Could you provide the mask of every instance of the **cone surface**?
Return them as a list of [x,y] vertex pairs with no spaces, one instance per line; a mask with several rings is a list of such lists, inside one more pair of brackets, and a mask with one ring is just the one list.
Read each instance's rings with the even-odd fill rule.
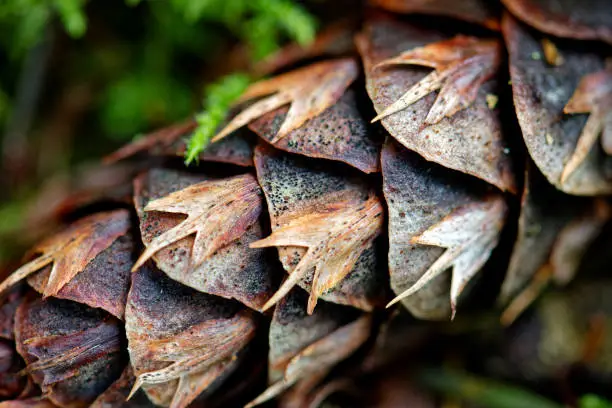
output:
[[[580,274],[612,215],[604,195],[612,192],[612,74],[605,62],[610,50],[583,40],[612,42],[612,6],[593,0],[591,8],[572,0],[561,13],[545,0],[464,1],[373,0],[361,27],[331,26],[308,48],[287,47],[278,59],[259,66],[257,72],[280,72],[250,85],[199,160],[199,165],[177,169],[175,159],[185,153],[184,139],[197,127],[193,119],[156,131],[106,157],[106,166],[132,160],[143,169],[126,188],[131,199],[82,217],[35,246],[24,262],[0,286],[0,400],[0,408],[255,406],[273,401],[285,407],[316,407],[331,401],[339,406],[438,406],[414,379],[413,367],[439,364],[435,356],[458,353],[451,332],[466,326],[511,324],[528,309],[550,283],[563,287]],[[547,315],[567,307],[565,301],[547,297],[537,318],[532,314],[507,330],[528,342],[517,347],[512,336],[498,361],[526,356],[531,365],[517,363],[503,372],[548,377],[550,367],[531,355],[530,338],[544,340],[555,327]],[[612,314],[611,306],[604,301],[564,315],[590,346],[583,356],[569,339],[567,365],[580,361],[599,373],[609,367],[592,363],[609,346],[597,336],[608,328],[594,310]],[[584,315],[589,327],[576,323]]]

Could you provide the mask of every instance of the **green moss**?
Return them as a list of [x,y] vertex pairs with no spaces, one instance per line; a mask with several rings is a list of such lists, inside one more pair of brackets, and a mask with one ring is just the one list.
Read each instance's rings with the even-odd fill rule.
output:
[[223,77],[218,81],[206,87],[205,92],[204,107],[204,111],[196,116],[196,120],[198,124],[188,143],[185,162],[188,164],[198,160],[199,155],[206,147],[222,122],[226,119],[227,114],[231,106],[234,102],[245,90],[251,81],[250,77],[244,74],[238,73]]

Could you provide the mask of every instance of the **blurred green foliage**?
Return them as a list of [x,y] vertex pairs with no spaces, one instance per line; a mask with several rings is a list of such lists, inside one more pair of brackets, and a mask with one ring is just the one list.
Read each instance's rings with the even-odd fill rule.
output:
[[612,408],[612,402],[604,399],[598,396],[591,394],[589,394],[584,396],[580,399],[579,408]]
[[16,58],[20,56],[33,46],[40,40],[49,21],[56,15],[60,18],[67,32],[74,37],[80,37],[85,33],[87,24],[84,10],[85,0],[3,0],[0,4],[0,27],[3,34],[4,46],[9,49],[12,57]]
[[[202,20],[222,25],[230,30],[232,34],[249,45],[255,59],[264,57],[277,48],[283,39],[294,40],[301,44],[306,44],[314,38],[316,25],[313,17],[302,7],[291,0],[169,0],[160,2],[155,7],[167,8],[183,16],[184,22],[192,24]],[[14,56],[26,51],[39,41],[48,22],[56,15],[60,18],[66,31],[73,37],[77,38],[83,36],[87,28],[85,9],[86,0],[3,0],[0,4],[0,26],[8,35],[4,35],[5,46],[11,49]],[[134,6],[140,4],[142,0],[126,0],[127,5]]]
[[176,119],[183,116],[191,110],[190,90],[183,84],[173,78],[144,71],[131,73],[111,84],[106,91],[101,109],[102,121],[105,130],[109,137],[124,141],[126,137],[146,128],[149,123],[154,123],[161,118]]
[[[125,21],[126,24],[142,25],[142,32],[136,34],[134,45],[139,45],[129,50],[115,50],[116,54],[128,52],[126,60],[114,71],[107,65],[91,66],[76,75],[82,77],[84,72],[113,78],[105,86],[99,98],[99,118],[102,130],[113,140],[128,140],[135,134],[186,116],[194,110],[194,98],[200,92],[194,92],[187,82],[176,78],[183,74],[181,56],[200,54],[204,62],[213,64],[219,49],[226,45],[228,38],[237,43],[244,43],[253,61],[263,58],[278,49],[284,43],[292,40],[304,45],[313,40],[316,32],[315,18],[294,0],[171,0],[157,1],[123,0],[125,7],[131,6],[147,16],[144,25],[138,22]],[[45,38],[45,30],[56,19],[60,21],[64,31],[74,38],[82,38],[89,28],[87,15],[91,7],[100,7],[108,0],[3,0],[0,4],[0,29],[7,34],[2,36],[2,47],[14,62],[22,59],[29,50]],[[0,90],[0,120],[11,104]],[[192,144],[192,153],[197,146],[202,146],[202,135],[210,131],[202,128],[196,133],[198,140]],[[211,120],[199,114],[201,126],[210,126]],[[209,116],[222,119],[221,111],[216,108]],[[219,99],[205,94],[204,101]],[[89,49],[80,57],[87,60]],[[92,72],[103,68],[108,71],[98,73]]]
[[[186,20],[193,23],[202,20],[209,22],[221,24],[226,27],[238,38],[247,44],[254,59],[260,59],[277,49],[282,41],[287,39],[294,40],[303,45],[308,43],[314,39],[316,25],[313,17],[303,8],[291,0],[169,0],[170,4],[178,11],[182,13]],[[140,2],[132,0],[132,4]]]
[[9,101],[8,97],[4,91],[0,88],[0,123],[2,123],[8,115],[9,113]]

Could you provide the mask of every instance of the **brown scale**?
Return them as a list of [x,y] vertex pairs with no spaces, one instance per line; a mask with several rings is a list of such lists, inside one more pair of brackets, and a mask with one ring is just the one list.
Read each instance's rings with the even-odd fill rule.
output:
[[348,89],[336,103],[314,118],[310,119],[298,128],[290,132],[283,138],[274,142],[275,137],[286,117],[289,108],[284,107],[263,115],[249,124],[249,128],[275,147],[282,150],[315,158],[334,160],[344,162],[366,173],[379,172],[379,159],[380,147],[382,140],[375,130],[368,126],[368,120],[362,116],[357,107],[356,92]]
[[259,218],[263,204],[263,197],[254,176],[248,174],[224,179],[211,179],[207,177],[160,169],[150,171],[135,180],[135,202],[140,221],[140,230],[146,249],[134,268],[151,257],[170,278],[203,292],[237,300],[254,309],[260,309],[274,290],[274,276],[267,260],[265,250],[250,248],[249,244],[263,237]]
[[[582,79],[605,69],[605,54],[597,52],[597,48],[579,47],[566,41],[557,41],[556,47],[563,60],[562,65],[554,65],[545,60],[542,42],[542,35],[530,29],[506,13],[503,20],[502,29],[510,57],[510,74],[516,113],[529,154],[539,169],[554,186],[567,193],[578,195],[594,195],[610,193],[612,189],[612,160],[598,144],[576,156],[577,144],[588,122],[586,111],[573,109],[568,104],[577,91]],[[604,84],[604,89],[609,90],[611,86]]]
[[[383,188],[389,211],[389,268],[391,287],[398,296],[395,301],[402,300],[405,306],[417,317],[429,319],[447,319],[454,312],[459,296],[468,282],[485,263],[496,244],[504,222],[506,209],[503,197],[485,184],[428,162],[389,139],[386,144],[382,154]],[[445,295],[449,290],[449,281],[443,273],[453,267],[449,300]]]
[[127,361],[123,345],[124,341],[123,326],[120,321],[100,309],[93,309],[71,301],[51,298],[44,300],[31,297],[19,306],[16,315],[15,338],[17,349],[27,364],[25,370],[41,388],[43,395],[56,405],[63,408],[74,408],[87,407],[101,393],[118,378]]
[[[176,157],[184,158],[187,145],[187,141],[198,124],[193,120],[189,120],[183,123],[175,124],[148,134],[116,151],[104,158],[105,163],[110,164],[136,155],[145,153],[151,156]],[[206,162],[227,163],[247,167],[252,166],[252,154],[254,146],[254,136],[247,131],[241,130],[235,132],[223,140],[209,145],[199,156],[199,160]]]
[[349,169],[329,167],[310,160],[282,153],[262,145],[256,149],[255,160],[258,178],[266,198],[272,224],[272,236],[251,245],[258,247],[276,246],[282,263],[289,275],[280,288],[263,308],[268,308],[278,301],[297,284],[310,292],[308,311],[313,312],[318,298],[367,310],[384,304],[386,293],[385,277],[379,266],[380,259],[375,240],[382,230],[384,215],[382,204],[371,186],[357,174],[349,173]]
[[[366,88],[376,110],[379,114],[374,120],[380,120],[385,129],[407,149],[415,151],[427,159],[447,167],[481,178],[503,190],[515,192],[515,184],[510,161],[502,135],[498,111],[487,103],[487,96],[496,93],[496,75],[501,55],[501,45],[498,40],[461,36],[448,39],[442,33],[411,24],[398,22],[385,18],[376,18],[368,22],[357,38],[357,44],[363,60],[366,76]],[[432,73],[421,67],[434,68]]]
[[[298,393],[302,398],[318,385],[334,366],[354,353],[370,336],[371,316],[360,313],[353,309],[328,303],[322,302],[312,314],[308,313],[305,307],[307,295],[297,287],[276,305],[269,332],[270,349],[268,358],[270,387],[246,406],[252,407],[260,404],[280,394],[292,386],[292,393]],[[293,396],[298,400],[298,394]]]
[[130,393],[131,398],[142,387],[151,401],[157,405],[175,408],[187,406],[202,393],[212,389],[227,376],[236,369],[242,358],[243,351],[254,336],[257,323],[256,314],[237,303],[196,291],[170,279],[156,268],[145,266],[135,273],[126,308],[126,331],[131,364],[137,379]]
[[586,40],[602,40],[612,45],[612,12],[609,1],[605,0],[501,0],[507,9],[519,19],[541,31],[555,36]]
[[562,286],[573,279],[588,248],[599,235],[611,215],[609,205],[602,200],[596,202],[566,195],[557,190],[547,182],[531,161],[526,170],[524,190],[521,201],[521,209],[518,221],[518,232],[504,281],[500,291],[500,303],[505,304],[507,308],[501,318],[504,324],[511,324],[552,281]]
[[496,2],[485,0],[465,0],[461,1],[451,0],[438,0],[434,1],[428,0],[370,0],[370,3],[374,5],[396,13],[411,14],[439,15],[479,24],[494,30],[499,30],[499,21],[500,7]]

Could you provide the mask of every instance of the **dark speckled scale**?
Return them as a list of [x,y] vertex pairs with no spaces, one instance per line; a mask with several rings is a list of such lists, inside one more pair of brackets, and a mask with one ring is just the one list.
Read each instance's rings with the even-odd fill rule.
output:
[[[275,276],[273,268],[267,261],[266,249],[250,249],[248,244],[262,238],[262,228],[258,222],[249,227],[240,239],[229,244],[219,250],[197,268],[191,268],[191,249],[194,239],[192,235],[161,250],[154,258],[159,268],[172,278],[186,285],[207,293],[228,298],[234,298],[255,309],[261,307],[274,290]],[[148,202],[209,178],[202,175],[191,175],[187,173],[159,169],[153,170],[137,179],[135,187],[136,206],[140,219],[140,227],[143,240],[147,244],[155,237],[179,224],[187,216],[180,214],[142,211]]]
[[[280,152],[261,145],[256,150],[255,162],[258,178],[267,200],[273,230],[291,218],[302,214],[306,214],[340,199],[349,197],[365,201],[371,193],[371,187],[365,178],[355,171],[343,165],[320,162]],[[375,242],[362,253],[352,270],[337,286],[321,296],[323,300],[349,305],[369,310],[384,303],[387,291],[385,274],[380,253]],[[279,247],[279,256],[286,269],[292,270],[305,253],[305,249],[297,247]],[[312,281],[313,270],[299,284],[302,288],[308,289]]]
[[[290,152],[304,155],[309,157],[326,159],[344,162],[366,173],[379,172],[379,154],[382,140],[375,130],[368,125],[368,120],[358,111],[355,91],[349,89],[338,102],[318,116],[308,121],[299,128],[291,132],[274,144],[276,148]],[[249,128],[269,142],[275,137],[287,114],[288,106],[264,115],[250,124]]]

